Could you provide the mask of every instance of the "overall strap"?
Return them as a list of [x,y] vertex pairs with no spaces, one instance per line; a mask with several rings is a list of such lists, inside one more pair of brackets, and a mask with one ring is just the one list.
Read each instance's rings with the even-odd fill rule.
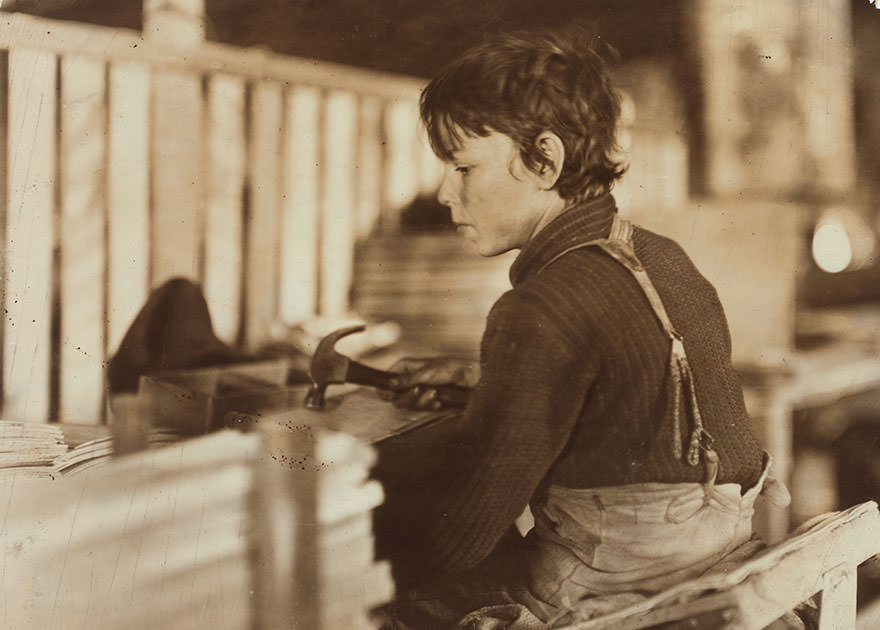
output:
[[706,462],[711,478],[717,474],[718,458],[712,446],[712,438],[704,428],[696,396],[693,374],[688,362],[682,338],[674,328],[657,290],[635,253],[632,239],[633,225],[615,214],[609,236],[603,239],[596,239],[579,243],[564,250],[542,266],[539,272],[545,269],[560,258],[572,251],[596,245],[627,269],[634,277],[650,305],[664,332],[670,340],[670,372],[673,380],[674,396],[673,453],[676,459],[682,459],[681,409],[683,392],[692,414],[694,425],[690,435],[686,461],[693,466],[699,465],[701,447],[706,453]]

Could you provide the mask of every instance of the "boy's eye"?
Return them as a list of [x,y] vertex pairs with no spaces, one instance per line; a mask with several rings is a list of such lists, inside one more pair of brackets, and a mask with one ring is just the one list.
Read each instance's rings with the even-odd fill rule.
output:
[[460,165],[455,167],[455,170],[458,172],[466,175],[470,172],[471,168],[470,166]]

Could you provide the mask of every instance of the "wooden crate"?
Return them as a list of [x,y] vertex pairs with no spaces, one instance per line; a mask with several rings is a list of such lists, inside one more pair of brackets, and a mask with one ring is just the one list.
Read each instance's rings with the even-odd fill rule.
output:
[[289,363],[285,360],[280,360],[172,372],[141,377],[138,395],[143,406],[142,411],[148,416],[152,426],[173,428],[187,435],[196,435],[227,426],[233,419],[230,414],[255,414],[271,410],[300,406],[308,386],[304,384],[288,384]]

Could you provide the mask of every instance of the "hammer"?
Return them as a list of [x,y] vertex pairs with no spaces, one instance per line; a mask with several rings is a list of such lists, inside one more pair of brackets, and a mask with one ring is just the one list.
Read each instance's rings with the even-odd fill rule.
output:
[[[310,374],[313,384],[306,395],[304,403],[307,408],[319,410],[324,408],[326,388],[331,384],[351,383],[370,386],[390,391],[406,391],[414,386],[401,386],[394,384],[399,375],[391,372],[378,370],[354,361],[335,350],[335,344],[344,337],[365,330],[364,324],[335,330],[320,341],[312,358],[310,368]],[[426,386],[436,390],[437,400],[448,406],[461,408],[466,405],[471,393],[470,388],[451,384]]]

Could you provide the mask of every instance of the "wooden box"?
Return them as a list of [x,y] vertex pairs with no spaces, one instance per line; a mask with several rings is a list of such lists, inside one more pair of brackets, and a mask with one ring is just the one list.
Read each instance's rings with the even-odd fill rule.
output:
[[308,384],[288,383],[289,363],[285,360],[248,363],[166,373],[141,377],[138,396],[153,426],[173,428],[186,435],[197,435],[228,426],[234,421],[234,414],[255,414],[272,410],[301,406]]

